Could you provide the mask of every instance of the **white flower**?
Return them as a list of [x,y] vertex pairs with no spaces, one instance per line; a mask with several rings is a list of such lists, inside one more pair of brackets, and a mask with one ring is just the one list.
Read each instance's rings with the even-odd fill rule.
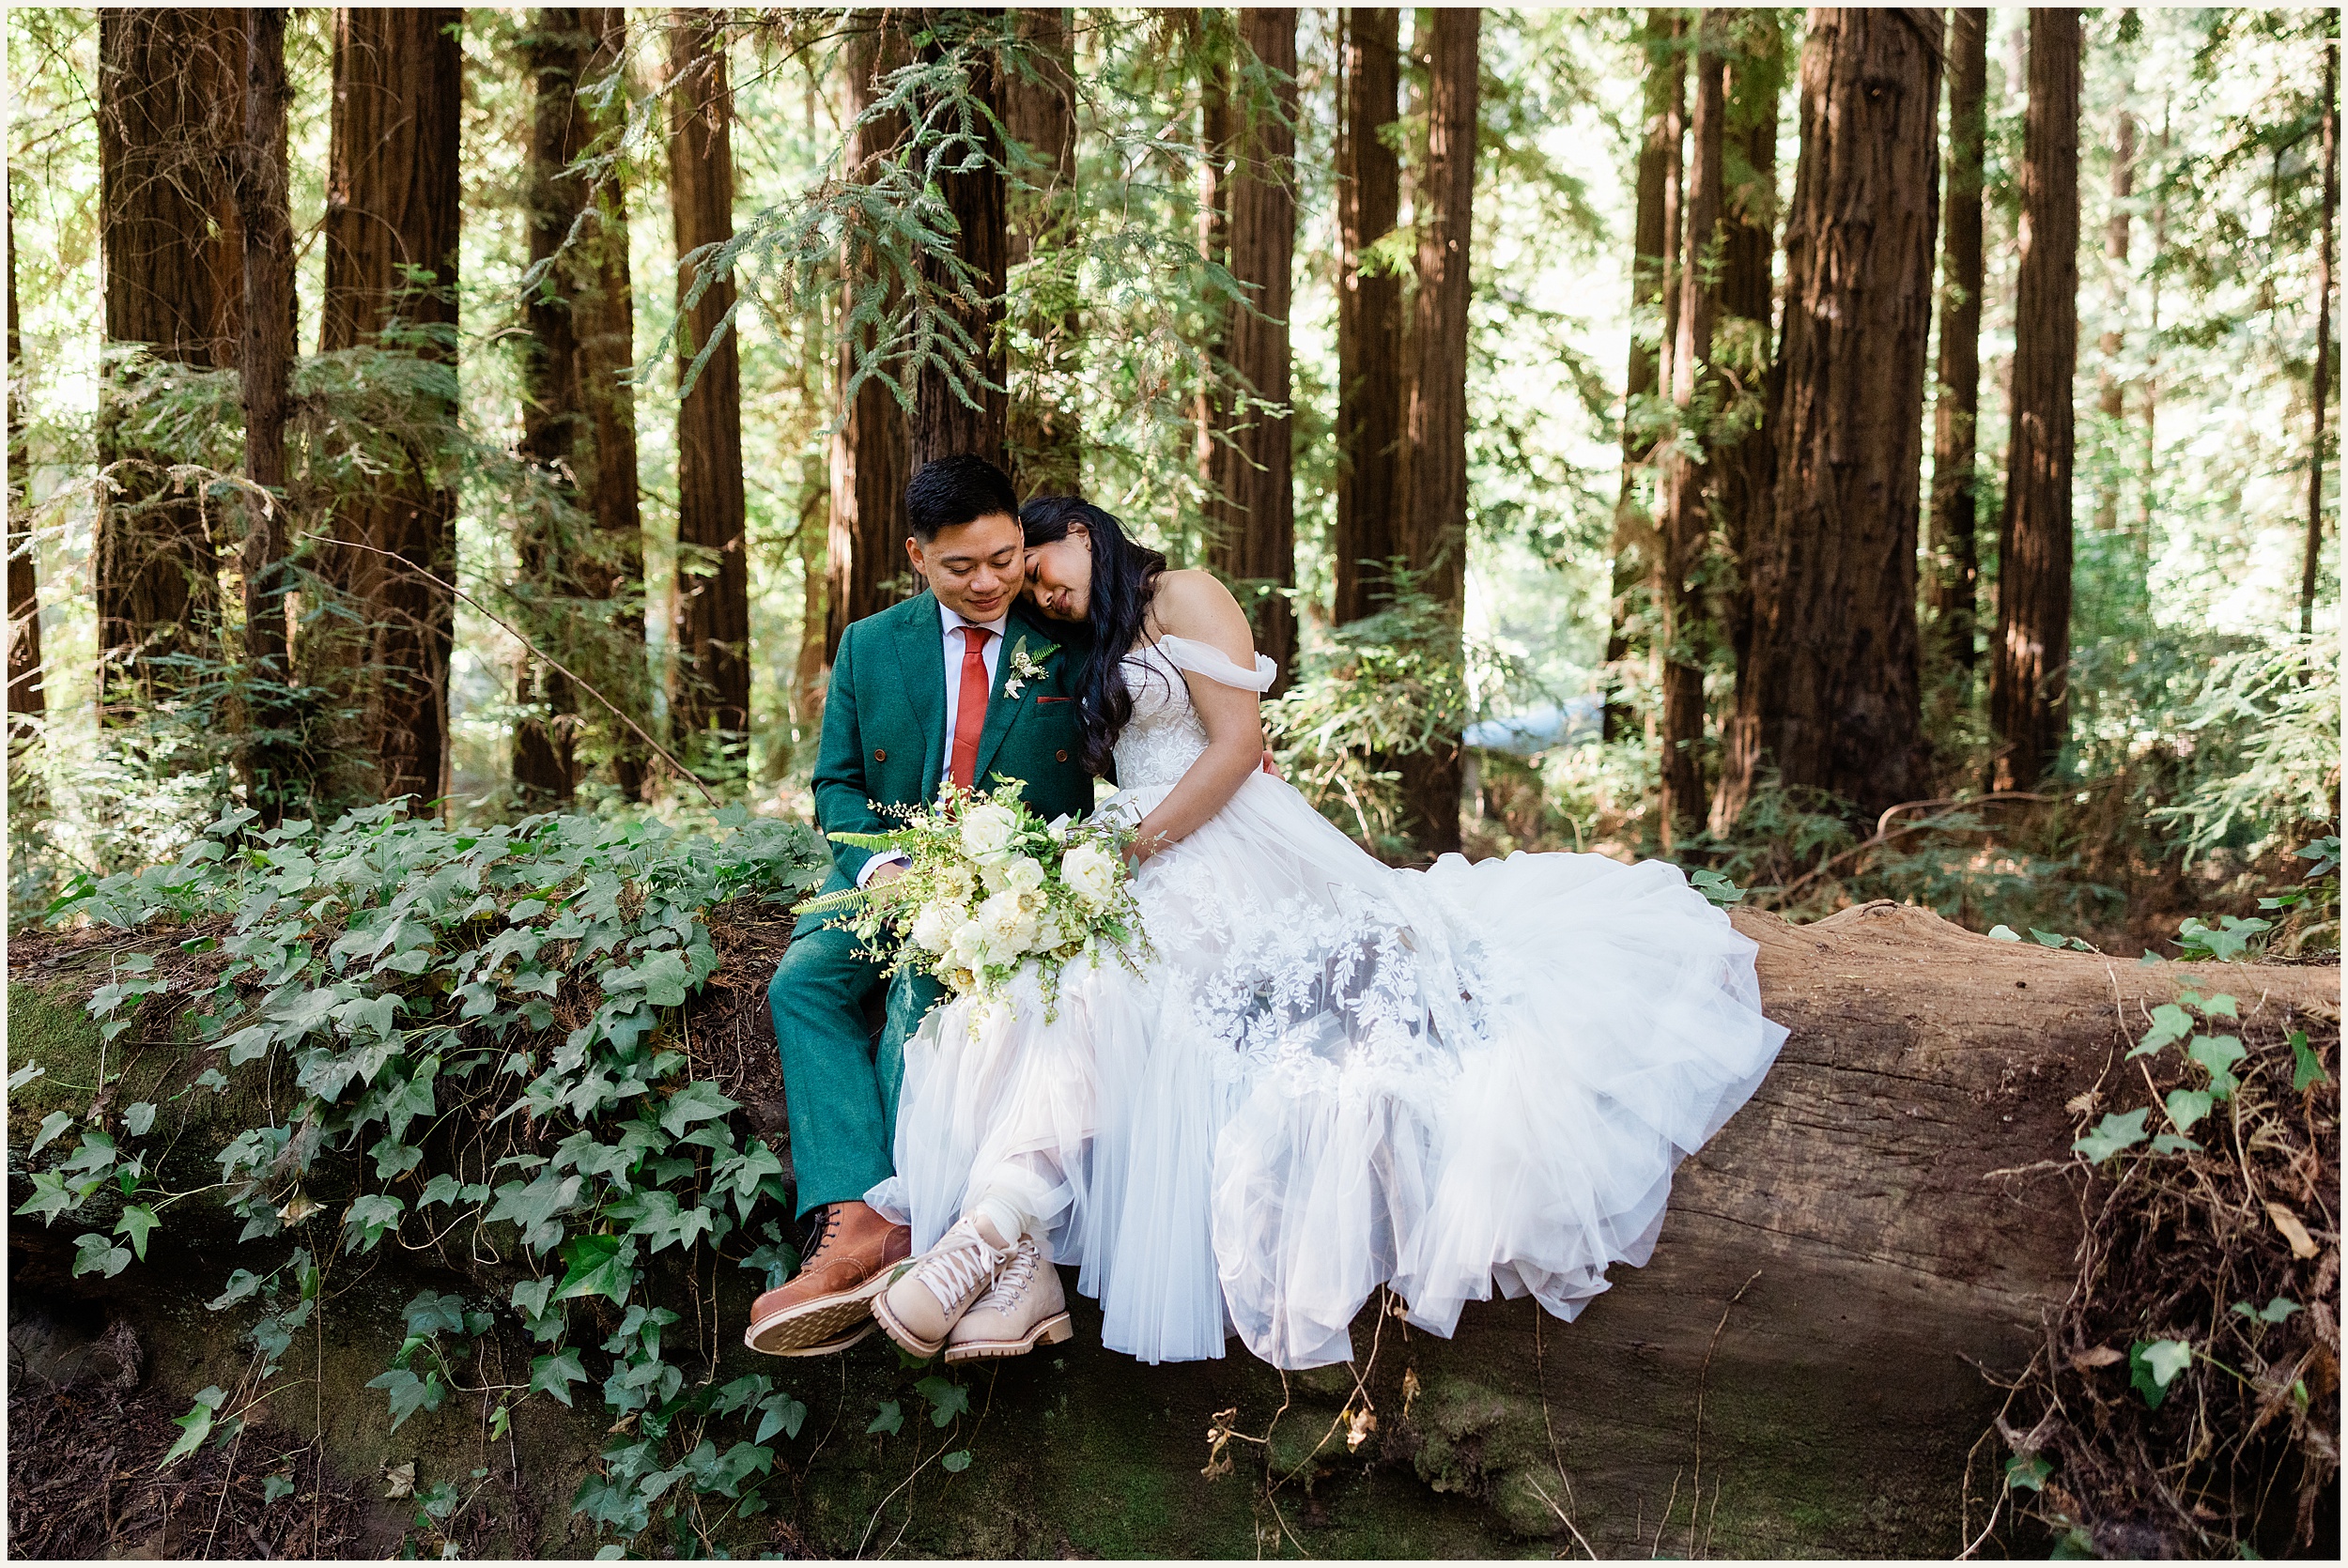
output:
[[963,850],[975,860],[985,862],[1000,855],[1009,845],[1017,828],[1017,816],[1011,810],[998,805],[986,804],[972,807],[962,814],[959,838]]
[[957,904],[966,902],[975,890],[975,884],[969,869],[965,866],[952,865],[938,873],[938,886],[941,895],[948,902]]
[[1046,875],[1041,864],[1029,855],[1020,855],[1011,860],[1003,869],[1001,886],[1014,892],[1025,893],[1042,888],[1046,879]]
[[1098,847],[1089,843],[1080,843],[1065,853],[1061,862],[1061,876],[1065,884],[1087,903],[1096,910],[1104,907],[1114,895],[1119,879],[1118,864]]
[[991,952],[1002,955],[1000,959],[990,958],[990,963],[1010,961],[1026,949],[1037,934],[1038,926],[1034,915],[1023,906],[1018,893],[1006,892],[988,899],[977,909],[975,922]]
[[949,943],[949,950],[955,961],[964,968],[977,968],[987,945],[986,931],[976,919],[964,923],[953,931]]
[[923,906],[917,915],[910,931],[911,940],[924,950],[934,954],[943,954],[950,945],[956,928],[965,917],[961,909],[941,902]]
[[1068,814],[1062,814],[1052,821],[1047,827],[1047,835],[1054,843],[1064,845],[1067,841],[1073,827],[1073,817]]

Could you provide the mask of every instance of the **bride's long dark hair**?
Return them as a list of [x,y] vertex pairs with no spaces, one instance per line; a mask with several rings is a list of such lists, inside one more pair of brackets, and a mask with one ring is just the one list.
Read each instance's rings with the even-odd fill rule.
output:
[[1139,638],[1157,576],[1167,569],[1164,554],[1132,541],[1115,516],[1078,497],[1065,496],[1032,499],[1019,513],[1028,548],[1063,541],[1073,524],[1083,524],[1090,536],[1091,563],[1088,613],[1092,652],[1078,681],[1076,698],[1085,767],[1095,776],[1107,775],[1116,737],[1132,715],[1134,700],[1123,668],[1123,656]]

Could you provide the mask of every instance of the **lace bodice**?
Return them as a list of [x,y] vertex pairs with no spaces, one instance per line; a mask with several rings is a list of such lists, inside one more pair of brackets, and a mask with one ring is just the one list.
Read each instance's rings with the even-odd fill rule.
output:
[[1134,700],[1133,714],[1114,746],[1119,786],[1125,791],[1171,787],[1207,749],[1208,734],[1191,701],[1182,671],[1189,670],[1227,684],[1260,692],[1270,687],[1277,668],[1267,656],[1257,654],[1255,672],[1244,670],[1209,644],[1168,636],[1125,655],[1124,675]]

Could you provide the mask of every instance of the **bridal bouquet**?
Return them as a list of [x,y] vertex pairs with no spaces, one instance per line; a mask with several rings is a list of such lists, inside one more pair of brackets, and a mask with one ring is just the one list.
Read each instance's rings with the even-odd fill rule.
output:
[[1088,952],[1113,952],[1130,966],[1148,948],[1123,853],[1132,831],[1116,822],[1058,820],[1046,823],[1020,799],[1023,786],[1015,781],[981,793],[949,785],[932,807],[882,807],[905,825],[882,834],[833,833],[833,841],[882,853],[900,852],[911,862],[898,878],[862,889],[845,889],[800,903],[797,914],[833,914],[892,975],[908,966],[932,975],[957,996],[1000,1006],[1009,981],[1024,963],[1036,964],[1048,1007],[1056,1006],[1058,976],[1068,962]]

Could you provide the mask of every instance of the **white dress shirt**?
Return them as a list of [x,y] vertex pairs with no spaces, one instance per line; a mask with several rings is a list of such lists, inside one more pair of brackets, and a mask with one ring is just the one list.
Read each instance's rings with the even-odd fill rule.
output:
[[[940,776],[940,784],[951,777],[952,744],[956,729],[966,640],[963,628],[975,625],[994,634],[986,639],[981,656],[985,668],[991,702],[1009,618],[1008,606],[1003,615],[986,623],[972,623],[940,600],[945,681],[945,768]],[[888,864],[910,864],[906,856],[893,852],[871,856],[859,872],[857,886],[864,887],[877,869]]]

